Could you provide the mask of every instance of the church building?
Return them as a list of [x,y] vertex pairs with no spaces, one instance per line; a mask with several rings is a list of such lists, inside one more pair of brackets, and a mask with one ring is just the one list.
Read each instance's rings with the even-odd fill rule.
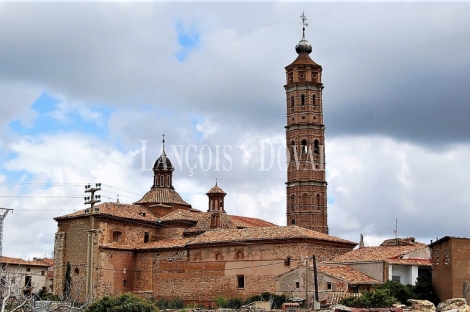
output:
[[[213,303],[217,296],[246,298],[264,292],[279,293],[277,277],[308,262],[314,254],[318,262],[327,261],[352,250],[357,243],[328,235],[326,182],[325,175],[324,130],[322,108],[322,68],[310,58],[312,47],[305,37],[305,16],[301,15],[304,25],[302,38],[296,47],[297,57],[286,69],[286,142],[289,149],[286,189],[287,197],[286,215],[287,225],[281,226],[256,218],[234,215],[237,207],[229,207],[224,204],[226,193],[217,182],[207,193],[207,207],[202,210],[194,208],[180,196],[173,186],[174,165],[163,150],[153,167],[153,181],[150,190],[139,200],[133,204],[108,202],[66,215],[57,217],[58,229],[55,237],[54,260],[54,293],[62,295],[66,274],[71,275],[73,288],[79,298],[92,300],[106,295],[130,292],[149,297],[170,299],[181,298],[185,301],[208,305]],[[293,281],[289,287],[299,287],[299,281]],[[95,198],[92,192],[91,201]]]

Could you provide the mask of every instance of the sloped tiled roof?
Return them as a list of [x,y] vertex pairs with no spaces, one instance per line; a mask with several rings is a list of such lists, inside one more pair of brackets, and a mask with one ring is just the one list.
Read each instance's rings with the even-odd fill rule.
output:
[[[192,227],[185,230],[185,233],[198,233],[211,230],[215,230],[216,229],[211,229],[211,220],[213,213],[204,213],[199,219],[196,225]],[[229,229],[236,229],[236,227],[230,216],[225,213],[219,213],[220,217],[220,229],[228,230]]]
[[293,225],[288,226],[276,226],[257,228],[258,227],[251,228],[227,230],[222,230],[208,231],[198,236],[188,244],[192,245],[214,243],[223,243],[249,241],[276,240],[307,239],[331,242],[343,243],[351,245],[356,245],[356,243],[350,241],[325,234]]
[[363,295],[360,293],[349,293],[337,292],[331,294],[327,297],[326,304],[328,306],[332,306],[338,304],[342,299],[350,297],[359,297]]
[[169,188],[162,188],[156,187],[147,192],[140,200],[133,204],[154,203],[173,204],[190,205],[182,199],[180,195],[173,189]]
[[407,254],[413,252],[424,249],[428,246],[421,243],[415,243],[414,245],[400,246],[384,246],[364,247],[357,249],[351,251],[335,258],[330,262],[335,263],[348,263],[365,262],[384,261],[390,259],[398,259]]
[[142,243],[138,245],[134,244],[135,243],[128,245],[124,245],[120,243],[113,242],[102,244],[101,243],[100,247],[113,249],[128,250],[145,250],[162,249],[166,249],[181,248],[185,247],[187,243],[195,238],[189,237],[185,237],[183,238],[167,238],[155,241],[154,242]]
[[159,240],[154,242],[146,243],[140,245],[136,247],[137,250],[156,249],[165,249],[178,248],[182,248],[186,246],[186,244],[193,240],[195,238],[179,238],[173,239],[169,238],[167,239]]
[[322,273],[346,282],[351,285],[366,285],[381,284],[381,282],[369,276],[350,267],[346,265],[318,265],[318,271],[322,272]]
[[220,188],[217,184],[216,182],[216,185],[209,190],[206,194],[208,195],[209,194],[225,194],[226,196],[226,192]]
[[298,55],[298,56],[295,61],[285,67],[288,68],[294,65],[300,65],[300,64],[304,65],[308,65],[321,66],[313,61],[309,55],[309,54],[302,53]]
[[203,213],[199,212],[195,212],[179,209],[178,209],[166,215],[159,219],[163,222],[168,221],[166,222],[173,221],[190,221],[197,222],[203,215]]
[[385,261],[390,264],[403,265],[426,266],[432,267],[431,261],[431,259],[402,259],[398,258],[400,259],[389,259]]
[[231,218],[237,228],[259,227],[264,227],[277,226],[277,225],[267,221],[261,219],[239,216],[230,215]]
[[[142,206],[125,204],[119,203],[108,202],[100,204],[94,207],[94,209],[98,208],[99,214],[102,215],[107,215],[125,219],[128,219],[144,221],[156,222],[158,218],[146,208]],[[87,216],[88,214],[85,210],[81,210],[70,214],[53,218],[56,220],[61,220]]]
[[7,264],[16,265],[29,266],[33,266],[52,267],[54,264],[53,259],[46,258],[29,261],[30,260],[25,260],[20,258],[16,258],[3,256],[1,258],[1,262]]

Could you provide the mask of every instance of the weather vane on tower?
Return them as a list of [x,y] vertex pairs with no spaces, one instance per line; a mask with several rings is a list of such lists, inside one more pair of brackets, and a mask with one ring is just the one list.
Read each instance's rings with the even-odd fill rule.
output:
[[300,17],[302,19],[303,31],[303,37],[305,37],[305,27],[307,27],[308,26],[307,19],[304,13],[304,11]]

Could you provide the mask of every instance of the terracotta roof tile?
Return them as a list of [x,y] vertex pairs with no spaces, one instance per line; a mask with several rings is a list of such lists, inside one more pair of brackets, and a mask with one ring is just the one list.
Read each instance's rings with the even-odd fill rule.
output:
[[[154,222],[158,221],[158,218],[146,208],[142,206],[136,205],[132,205],[119,203],[107,202],[108,203],[103,203],[94,207],[94,209],[98,209],[99,215],[105,215],[117,217],[125,219],[129,219],[143,221]],[[87,216],[89,215],[85,209],[70,214],[54,218],[56,220],[61,220]]]
[[225,194],[226,196],[226,192],[220,188],[217,184],[216,182],[216,185],[209,190],[206,194],[208,195],[209,194]]
[[184,210],[178,209],[166,215],[159,219],[163,222],[178,221],[190,221],[197,222],[203,215],[203,213]]
[[189,245],[213,243],[235,242],[250,241],[273,240],[305,239],[333,242],[344,243],[351,245],[356,245],[356,243],[350,241],[325,234],[293,225],[288,226],[276,226],[257,228],[251,228],[227,230],[208,231],[196,237]]
[[225,230],[232,229],[236,229],[236,227],[230,216],[225,213],[219,213],[220,217],[220,226],[222,226],[218,229],[215,229],[211,228],[211,220],[213,213],[211,213],[205,212],[199,219],[196,225],[192,227],[185,230],[185,233],[199,233],[212,230],[212,231],[217,230],[223,229]]
[[20,258],[16,258],[3,256],[1,258],[1,262],[7,264],[16,265],[29,266],[33,266],[52,267],[54,264],[53,259],[46,258],[42,259],[32,260],[33,261],[25,260]]
[[381,284],[381,282],[369,276],[350,267],[346,265],[318,265],[318,271],[322,272],[322,273],[346,282],[351,285],[366,285]]
[[173,204],[190,205],[182,199],[180,195],[173,189],[167,188],[162,188],[156,187],[147,192],[140,200],[133,204],[154,203]]
[[397,259],[409,253],[413,252],[427,248],[427,245],[420,243],[415,243],[414,245],[400,246],[385,246],[363,247],[349,252],[344,254],[337,257],[330,262],[335,263],[346,263],[365,262],[384,261],[388,259]]
[[139,250],[152,249],[165,249],[178,248],[182,248],[186,246],[186,244],[193,240],[195,238],[178,238],[176,239],[167,239],[159,240],[154,242],[146,243],[140,245],[135,248]]
[[321,67],[321,66],[313,61],[309,55],[309,54],[302,53],[298,55],[298,57],[289,65],[285,67],[288,68],[294,65],[300,65],[298,64],[306,65],[310,65],[317,66]]
[[423,266],[427,266],[431,267],[432,266],[431,259],[390,259],[385,261],[390,264],[403,265],[408,265]]
[[340,292],[342,293],[333,293],[329,295],[326,301],[326,305],[329,306],[337,305],[342,299],[350,297],[359,297],[363,294],[359,293],[346,293]]
[[277,225],[261,219],[248,217],[238,216],[231,215],[232,220],[237,228],[259,227],[264,227],[277,226]]

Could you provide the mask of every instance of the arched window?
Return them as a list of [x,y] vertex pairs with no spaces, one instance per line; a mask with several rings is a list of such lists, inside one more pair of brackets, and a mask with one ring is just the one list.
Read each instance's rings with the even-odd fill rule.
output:
[[244,254],[243,251],[238,251],[237,254],[236,258],[239,259],[243,259],[244,258]]
[[223,257],[221,253],[217,253],[215,257],[216,260],[223,260]]
[[312,102],[314,106],[316,103],[316,96],[314,93],[312,96]]
[[305,153],[303,154],[307,153],[307,142],[306,140],[302,140],[302,153]]
[[164,187],[164,177],[162,174],[160,177],[160,186]]
[[167,185],[169,188],[170,184],[170,176],[168,176],[167,179]]
[[291,96],[290,101],[292,109],[293,107],[294,109],[295,103],[294,96]]
[[303,93],[301,96],[301,105],[304,106],[305,104],[305,96]]
[[319,141],[316,139],[315,138],[314,145],[314,153],[317,154],[319,153]]
[[291,199],[290,204],[291,211],[294,211],[295,207],[295,196],[293,193],[290,198]]
[[302,201],[304,208],[306,208],[308,204],[308,197],[307,193],[303,193],[302,197]]
[[112,239],[113,237],[113,242],[120,243],[122,242],[122,232],[118,231],[114,231],[113,234]]
[[321,195],[319,194],[316,195],[317,199],[317,205],[320,206],[321,204]]
[[291,222],[292,225],[295,225],[296,224],[295,219],[292,219]]
[[295,141],[291,141],[291,154],[293,157],[296,153],[295,146]]

